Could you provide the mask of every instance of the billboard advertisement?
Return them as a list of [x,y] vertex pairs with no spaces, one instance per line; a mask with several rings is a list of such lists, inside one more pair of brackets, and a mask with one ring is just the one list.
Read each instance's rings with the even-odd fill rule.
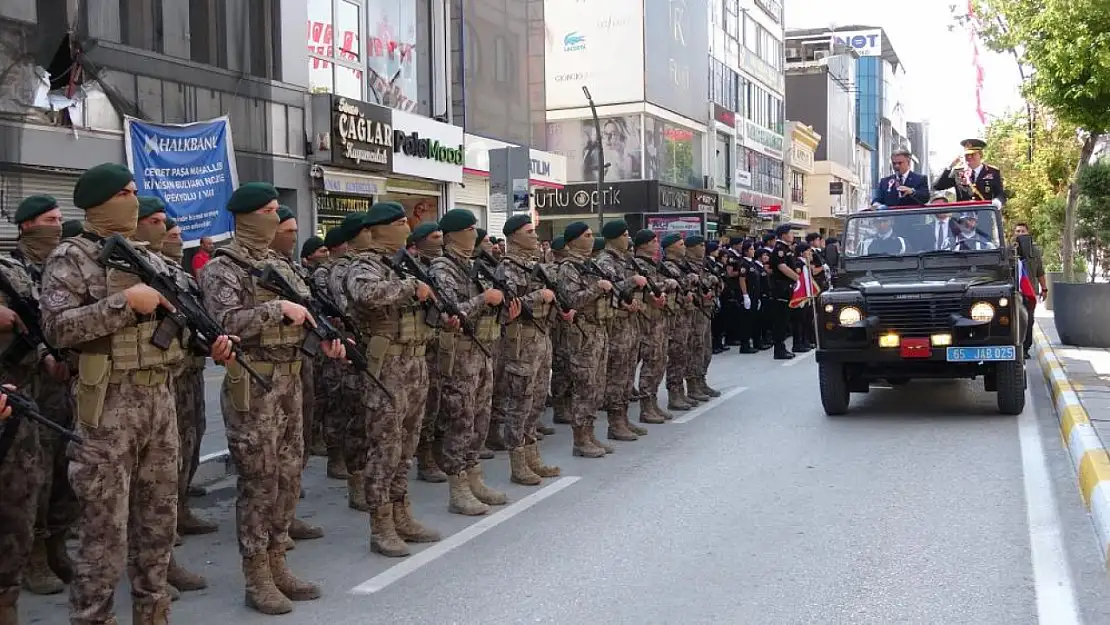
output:
[[851,32],[837,32],[832,37],[833,46],[842,46],[851,48],[862,57],[882,55],[882,29],[870,29]]
[[649,216],[646,221],[647,228],[653,231],[660,237],[676,232],[681,234],[684,238],[702,233],[703,217],[695,215],[666,215],[662,216]]
[[[636,102],[644,100],[644,25],[643,0],[544,0],[544,13],[546,33],[545,82],[547,110],[586,107],[582,86],[588,87],[596,105]],[[701,99],[698,111],[704,108],[707,83],[698,93]],[[706,73],[708,63],[703,53],[700,69]],[[706,22],[703,18],[701,36],[706,39]]]
[[[607,181],[643,179],[644,160],[645,156],[641,138],[642,122],[639,115],[601,118],[601,145],[608,168],[605,175]],[[567,182],[597,181],[598,146],[597,135],[593,121],[588,119],[549,122],[547,126],[547,149],[566,158]]]
[[646,73],[646,101],[690,119],[704,120],[707,95],[709,91],[709,28],[708,3],[703,0],[644,0],[646,11],[644,26]]

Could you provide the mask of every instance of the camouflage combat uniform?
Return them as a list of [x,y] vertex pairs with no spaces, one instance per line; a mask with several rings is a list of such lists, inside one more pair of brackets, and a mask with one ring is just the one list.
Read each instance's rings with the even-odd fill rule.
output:
[[[685,391],[685,376],[689,366],[688,362],[691,356],[690,338],[691,334],[692,315],[698,315],[687,291],[678,289],[673,295],[669,295],[665,313],[667,341],[666,368],[666,386],[668,394],[668,410],[688,410],[697,406],[698,402],[689,398]],[[688,287],[691,281],[680,265],[682,261],[682,250],[673,245],[666,249],[662,263],[666,275]]]
[[[344,406],[353,406],[349,393],[344,392],[343,377],[351,372],[344,371],[343,364],[320,353],[312,360],[315,427],[320,429],[328,459],[327,475],[335,479],[350,479],[344,443],[346,422],[351,413],[345,411]],[[329,257],[328,261],[317,265],[312,271],[310,278],[319,292],[326,293],[336,302],[341,295],[332,288],[332,278],[338,268],[349,264],[351,256],[345,253]]]
[[484,303],[482,290],[471,277],[471,261],[446,250],[443,256],[433,259],[428,273],[438,284],[443,296],[456,305],[475,330],[475,338],[468,337],[460,331],[441,330],[437,342],[440,405],[437,420],[438,444],[435,448],[437,465],[448,475],[450,485],[450,511],[462,514],[473,515],[487,513],[489,505],[501,505],[507,502],[505,495],[485,487],[479,453],[486,434],[478,420],[484,418],[487,430],[493,390],[493,360],[479,349],[478,342],[490,350],[500,336],[499,314]]
[[[607,324],[608,347],[604,404],[608,419],[608,438],[623,441],[636,441],[639,435],[647,435],[647,430],[630,423],[628,413],[632,395],[639,348],[639,325],[636,317],[641,314],[622,304],[621,294],[632,292],[636,287],[632,279],[636,274],[629,269],[628,253],[608,247],[599,253],[595,263],[607,274],[617,279],[614,283],[615,296],[612,300],[615,307]],[[635,303],[638,311],[642,303]]]
[[690,317],[691,328],[690,335],[690,352],[687,371],[685,375],[688,393],[694,400],[703,401],[720,396],[719,392],[708,386],[706,379],[712,356],[712,316],[714,312],[714,298],[719,293],[721,286],[720,280],[703,266],[702,259],[698,258],[692,263],[684,263],[683,268],[687,273],[697,275],[699,287]]
[[[81,505],[75,575],[70,594],[70,620],[75,625],[114,622],[114,590],[127,565],[136,622],[156,622],[168,614],[167,573],[175,537],[178,490],[178,439],[176,409],[171,377],[186,355],[176,338],[165,352],[153,346],[149,338],[159,322],[150,317],[138,316],[128,305],[123,290],[137,283],[137,278],[112,270],[105,270],[97,261],[100,246],[92,234],[63,241],[48,259],[44,270],[41,305],[44,334],[54,347],[79,349],[77,380],[74,385],[74,412],[83,445],[68,445],[70,483]],[[160,258],[139,249],[153,267],[164,272],[169,270]]]
[[[640,404],[640,422],[650,424],[659,424],[674,417],[659,407],[658,400],[658,393],[667,365],[668,342],[672,340],[668,335],[664,311],[653,304],[649,296],[650,291],[644,289],[641,293],[641,312],[638,317],[639,323],[639,344],[637,358],[640,366],[638,387],[641,393]],[[636,254],[633,261],[636,272],[650,279],[655,286],[664,290],[662,277],[649,256]],[[667,295],[668,303],[674,298],[674,293]]]

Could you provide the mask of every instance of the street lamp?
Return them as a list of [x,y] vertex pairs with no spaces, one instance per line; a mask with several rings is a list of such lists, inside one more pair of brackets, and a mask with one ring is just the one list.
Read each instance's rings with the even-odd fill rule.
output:
[[595,130],[597,155],[597,195],[599,228],[598,233],[604,226],[605,214],[603,188],[605,171],[607,167],[604,156],[601,125],[592,96],[587,86],[583,85],[582,90],[589,104]]

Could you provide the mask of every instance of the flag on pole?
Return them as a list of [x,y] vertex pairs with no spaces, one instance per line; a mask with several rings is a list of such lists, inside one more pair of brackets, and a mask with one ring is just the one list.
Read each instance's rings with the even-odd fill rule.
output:
[[818,295],[819,289],[813,279],[809,266],[807,265],[802,268],[802,274],[799,279],[795,284],[789,303],[790,308],[800,308],[808,304],[810,300]]
[[1036,290],[1022,260],[1018,259],[1017,264],[1018,282],[1019,290],[1023,297],[1027,299],[1036,299]]

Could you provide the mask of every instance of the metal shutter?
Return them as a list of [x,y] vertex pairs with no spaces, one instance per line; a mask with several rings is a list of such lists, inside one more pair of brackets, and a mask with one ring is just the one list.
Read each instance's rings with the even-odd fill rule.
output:
[[464,204],[484,207],[488,205],[488,179],[474,175],[464,174],[462,185],[457,185],[455,200],[457,204]]
[[487,211],[487,216],[488,226],[486,229],[489,234],[497,238],[504,238],[502,231],[505,223],[509,215],[506,213],[491,213]]
[[63,220],[84,219],[84,212],[72,206],[72,192],[80,173],[9,172],[0,173],[0,206],[3,210],[4,219],[0,219],[0,251],[8,252],[14,249],[18,232],[16,226],[11,222],[20,202],[27,197],[40,194],[52,195],[58,202],[63,214]]

